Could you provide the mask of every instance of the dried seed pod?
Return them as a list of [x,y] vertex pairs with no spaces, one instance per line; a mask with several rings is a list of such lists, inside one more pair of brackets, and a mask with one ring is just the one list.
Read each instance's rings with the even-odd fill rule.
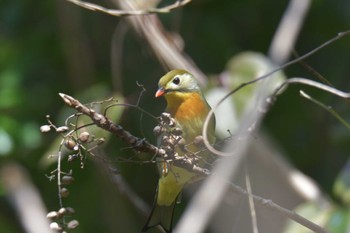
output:
[[80,133],[79,137],[78,137],[80,141],[84,143],[88,141],[90,136],[91,135],[87,132],[85,131],[81,133]]
[[169,137],[168,143],[169,141],[169,145],[172,145],[170,146],[175,147],[177,143],[177,141],[175,137],[171,137],[170,139]]
[[159,125],[158,125],[156,126],[155,126],[153,130],[153,134],[156,136],[158,136],[162,133],[163,129],[164,128]]
[[70,150],[75,150],[75,148],[77,144],[72,138],[68,138],[67,140],[66,138],[64,145],[65,143],[66,148],[68,148]]
[[176,128],[172,130],[172,134],[176,136],[181,136],[183,132],[181,128],[177,127]]
[[182,139],[178,140],[177,144],[181,147],[184,147],[186,144],[186,140],[184,138],[180,138]]
[[162,157],[164,157],[166,155],[166,151],[164,149],[160,148],[158,151],[158,155]]
[[60,132],[61,133],[66,132],[70,129],[66,126],[60,126],[62,127],[58,127],[56,130],[56,132]]
[[174,151],[173,147],[169,146],[165,146],[164,149],[168,155],[170,155],[174,153]]
[[167,146],[171,146],[169,147],[174,148],[177,143],[176,142],[175,138],[171,137],[169,137],[164,141],[163,145]]
[[204,140],[202,135],[197,135],[199,136],[196,136],[194,140],[194,144],[198,147],[204,146],[205,144],[204,145]]
[[171,119],[171,115],[169,113],[163,112],[161,115],[161,119],[165,124],[169,124]]
[[70,194],[68,189],[64,187],[62,189],[61,187],[60,193],[62,197],[68,197],[69,195]]
[[61,231],[62,229],[62,228],[57,222],[54,222],[50,223],[50,227],[49,225],[50,229],[57,231]]
[[170,125],[168,126],[172,128],[176,126],[176,120],[173,118],[171,118],[171,119],[168,125]]
[[169,136],[165,135],[162,137],[162,144],[166,143],[169,138]]
[[99,145],[100,145],[104,143],[105,142],[105,138],[98,138],[96,141],[98,146]]
[[67,227],[69,229],[74,229],[79,226],[79,222],[76,220],[70,220],[72,221],[68,222]]
[[43,133],[49,132],[51,130],[51,126],[49,125],[43,125],[40,127],[40,131]]
[[74,177],[73,177],[69,175],[64,175],[62,178],[62,184],[68,185],[69,184],[73,183],[74,181]]
[[59,217],[59,213],[55,211],[52,211],[50,212],[45,216],[50,219],[55,219]]
[[66,209],[67,213],[71,215],[75,213],[75,212],[74,208],[70,207],[66,207]]
[[66,208],[63,207],[59,209],[58,212],[59,215],[66,215],[67,213],[67,212]]

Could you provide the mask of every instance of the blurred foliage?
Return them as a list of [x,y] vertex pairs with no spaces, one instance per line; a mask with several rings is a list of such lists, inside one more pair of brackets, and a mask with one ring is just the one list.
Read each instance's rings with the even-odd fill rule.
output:
[[[55,182],[50,182],[44,175],[55,169],[55,165],[41,166],[39,162],[48,155],[47,151],[56,137],[55,133],[42,135],[39,131],[40,125],[46,124],[45,115],[49,114],[55,123],[62,124],[67,115],[59,115],[66,108],[57,94],[62,92],[76,97],[88,92],[86,102],[106,99],[118,91],[128,103],[136,103],[141,91],[136,82],[143,84],[147,91],[141,98],[140,106],[157,116],[164,108],[164,101],[153,99],[159,77],[165,72],[156,60],[145,42],[129,29],[123,35],[118,29],[126,26],[126,21],[99,13],[87,11],[62,0],[37,2],[13,0],[0,2],[0,167],[10,161],[22,164],[28,171],[49,210],[59,208]],[[206,74],[219,74],[226,68],[227,62],[238,52],[249,51],[266,52],[288,1],[218,0],[194,1],[182,9],[159,16],[167,29],[178,33],[183,37],[186,51]],[[339,122],[323,110],[298,96],[299,87],[291,86],[277,101],[263,122],[264,129],[270,133],[289,156],[289,160],[300,170],[313,178],[332,197],[333,183],[350,155],[349,133]],[[71,195],[66,204],[74,206],[79,215],[80,226],[74,232],[139,232],[146,218],[133,207],[101,170],[100,165],[89,158],[81,171],[79,165],[63,164],[67,168],[73,168],[76,182],[71,188]],[[300,54],[304,54],[340,32],[350,28],[349,0],[320,0],[313,3],[295,49]],[[350,90],[349,73],[349,38],[344,38],[307,59],[307,63],[323,75],[336,87],[346,90]],[[130,163],[113,163],[134,190],[148,203],[152,202],[156,184],[156,172],[153,166]],[[126,108],[120,122],[125,128],[140,137],[144,137],[154,142],[152,131],[155,121],[146,116],[140,117],[140,112],[134,109]],[[0,182],[0,232],[23,232],[14,219],[14,211],[5,196],[6,192]],[[331,106],[350,122],[349,104],[338,98],[311,88],[302,88],[321,101]],[[104,149],[110,159],[120,156],[131,157],[135,154],[118,140],[112,139]],[[301,66],[295,65],[284,71],[287,77],[300,76],[313,79],[316,78]],[[115,51],[120,60],[110,60],[111,43],[117,42],[122,44],[122,50]],[[141,159],[150,159],[145,155],[135,155]],[[118,67],[117,73],[111,73],[112,67]]]

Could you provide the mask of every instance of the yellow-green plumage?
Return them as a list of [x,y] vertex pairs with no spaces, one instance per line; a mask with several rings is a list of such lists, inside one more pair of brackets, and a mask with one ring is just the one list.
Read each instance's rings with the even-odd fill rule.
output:
[[[210,109],[210,107],[204,98],[200,89],[194,77],[189,73],[183,70],[173,70],[162,77],[159,82],[159,89],[155,97],[163,95],[166,99],[167,103],[167,107],[165,111],[169,113],[177,121],[177,126],[181,128],[183,133],[182,136],[186,141],[187,144],[192,143],[197,136],[202,135],[202,130],[205,119]],[[177,197],[181,192],[184,186],[196,178],[197,174],[191,172],[185,169],[164,163],[158,163],[160,177],[156,196],[156,200],[150,217],[146,225],[143,230],[146,230],[151,227],[157,225],[161,225],[167,232],[171,232],[173,212]],[[215,120],[213,117],[209,123],[208,132],[209,139],[212,144],[215,139]],[[186,148],[192,152],[197,152],[201,149],[193,144]],[[176,152],[182,157],[184,153],[180,148],[176,148]],[[164,173],[164,166],[168,166],[169,173]],[[202,153],[199,155],[206,157],[209,153]]]

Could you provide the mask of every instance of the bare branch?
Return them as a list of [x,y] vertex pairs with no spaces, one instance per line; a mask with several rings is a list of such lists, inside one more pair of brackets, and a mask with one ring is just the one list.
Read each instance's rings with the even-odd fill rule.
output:
[[[179,69],[179,68],[187,70],[194,75],[201,85],[205,85],[207,82],[207,78],[205,74],[198,68],[188,55],[183,52],[172,39],[175,37],[164,28],[162,23],[156,15],[145,15],[143,16],[128,17],[127,19],[130,24],[137,33],[143,38],[147,41],[158,60],[163,65],[166,70],[171,69]],[[139,10],[139,6],[134,1],[128,0],[112,0],[116,4],[121,8],[125,10]]]
[[[327,46],[340,39],[350,34],[350,31],[344,31],[346,32],[341,32],[331,39],[324,43],[307,53],[280,66],[274,69],[266,74],[259,77],[249,82],[243,83],[236,88],[231,91],[222,98],[217,104],[213,106],[211,111],[207,114],[206,120],[204,124],[203,131],[204,142],[206,146],[210,152],[219,156],[231,156],[233,153],[228,153],[222,152],[217,150],[208,143],[207,131],[209,122],[215,111],[221,104],[223,102],[232,95],[237,92],[241,89],[248,85],[250,85],[268,78],[269,77],[276,72],[286,68],[300,61],[305,59],[310,56]],[[337,89],[332,89],[326,88],[330,86],[328,86],[318,83],[317,86],[324,90],[331,90],[335,92],[330,93],[343,95],[341,92],[335,91]],[[307,85],[313,85],[310,83],[314,83],[314,81],[309,80],[307,81],[300,81]],[[288,84],[288,82],[292,83],[297,81],[288,81],[282,85]],[[349,98],[346,93],[343,98]]]
[[[238,163],[243,159],[251,140],[249,137],[245,140],[234,141],[227,149],[228,153],[222,152],[217,150],[208,143],[207,131],[209,120],[212,116],[220,104],[233,94],[246,86],[266,79],[272,74],[312,55],[328,45],[329,45],[343,37],[350,34],[350,31],[346,31],[341,33],[309,52],[302,56],[276,68],[264,75],[254,80],[242,84],[222,98],[212,109],[207,116],[202,133],[206,147],[214,154],[221,156],[228,156],[215,166],[212,173],[213,173],[203,184],[200,190],[198,191],[189,204],[187,210],[182,216],[174,232],[202,232],[205,228],[210,218],[221,201],[224,194],[228,187],[224,180],[227,180],[234,176],[237,171]],[[268,88],[269,82],[262,82],[261,84],[254,94],[254,103],[251,108],[246,110],[239,128],[236,135],[246,134],[247,130],[251,134],[250,128],[258,128],[268,106],[266,100],[267,97],[271,94]],[[203,206],[203,202],[205,202],[206,206]],[[197,222],[194,227],[193,222]],[[207,202],[208,198],[212,201]],[[215,189],[215,193],[211,191]]]
[[129,132],[123,129],[123,127],[115,124],[109,119],[105,116],[82,104],[77,100],[70,96],[62,93],[59,93],[61,97],[69,107],[71,107],[75,109],[79,112],[84,114],[90,117],[93,122],[99,127],[111,132],[118,137],[132,146],[136,151],[141,152],[145,152],[153,154],[158,154],[158,148],[151,144],[146,140],[134,136]]
[[44,206],[42,198],[39,192],[35,186],[30,179],[30,176],[24,168],[19,164],[12,162],[8,162],[2,164],[0,168],[0,181],[2,185],[2,190],[8,199],[13,208],[16,212],[18,219],[18,221],[23,229],[23,232],[32,233],[54,233],[54,231],[48,228],[49,222],[45,215],[46,215],[47,211]]
[[158,8],[145,9],[129,10],[123,10],[109,9],[93,3],[85,2],[78,0],[66,0],[68,1],[79,6],[89,10],[102,12],[113,16],[117,16],[119,17],[124,16],[141,15],[145,15],[159,13],[168,13],[173,10],[183,6],[191,2],[191,0],[178,0],[176,1],[172,4],[164,7]]
[[287,209],[282,207],[270,200],[268,200],[258,196],[250,194],[245,190],[238,186],[232,183],[230,183],[230,191],[232,191],[239,195],[249,196],[251,195],[256,205],[265,207],[266,208],[270,209],[277,212],[290,219],[293,220],[301,225],[302,225],[311,230],[318,233],[327,233],[327,231],[322,227],[312,222],[293,211],[291,211]]
[[350,130],[350,124],[335,111],[329,106],[327,106],[321,102],[315,99],[309,95],[304,92],[305,91],[300,90],[300,95],[305,98],[319,106],[324,109],[330,113],[336,118],[349,130]]
[[302,84],[314,87],[319,89],[325,91],[342,98],[349,99],[350,97],[350,93],[344,92],[337,89],[333,87],[308,79],[302,78],[295,77],[297,78],[291,78],[287,80],[278,88],[277,88],[272,96],[276,96],[278,95],[283,91],[284,87],[290,84]]
[[135,136],[121,126],[114,123],[107,117],[84,105],[74,98],[68,95],[61,93],[59,93],[60,96],[68,106],[89,117],[93,122],[97,126],[105,130],[110,132],[131,146],[135,151],[140,152],[144,152],[149,154],[163,158],[165,162],[170,162],[177,166],[181,167],[202,176],[205,176],[209,175],[209,170],[197,166],[196,162],[184,156],[169,155],[165,153],[165,151],[157,147],[150,143],[146,139],[142,139]]
[[268,54],[271,60],[277,65],[284,63],[288,58],[291,52],[303,23],[307,12],[311,4],[311,0],[290,0],[286,10],[282,18],[274,36],[269,49]]
[[255,206],[254,201],[254,196],[252,190],[251,183],[248,171],[247,170],[247,166],[245,166],[245,180],[247,192],[248,197],[248,201],[250,210],[251,219],[252,223],[252,227],[253,233],[257,233],[259,232],[258,229],[257,219]]

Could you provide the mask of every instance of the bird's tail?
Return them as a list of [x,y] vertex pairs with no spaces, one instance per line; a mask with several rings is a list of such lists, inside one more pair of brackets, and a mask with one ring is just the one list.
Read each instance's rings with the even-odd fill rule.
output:
[[157,202],[158,192],[156,195],[156,199],[153,205],[153,207],[150,215],[145,225],[142,230],[142,232],[144,232],[153,227],[159,225],[168,233],[172,232],[172,226],[174,210],[176,202],[176,199],[171,205],[167,206],[163,205],[158,205]]

